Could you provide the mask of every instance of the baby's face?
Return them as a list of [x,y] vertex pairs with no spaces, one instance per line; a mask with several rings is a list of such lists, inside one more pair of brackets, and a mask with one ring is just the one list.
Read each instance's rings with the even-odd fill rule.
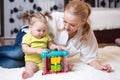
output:
[[30,30],[32,35],[36,38],[42,38],[46,33],[46,31],[47,25],[39,21],[37,21],[31,26]]

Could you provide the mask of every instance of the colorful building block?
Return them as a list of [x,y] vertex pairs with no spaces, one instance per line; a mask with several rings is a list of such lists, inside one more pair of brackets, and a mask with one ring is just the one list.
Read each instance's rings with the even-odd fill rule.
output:
[[42,72],[43,75],[47,74],[56,73],[68,72],[68,65],[67,60],[68,52],[66,51],[50,50],[49,49],[47,50],[41,54],[43,66],[43,74]]

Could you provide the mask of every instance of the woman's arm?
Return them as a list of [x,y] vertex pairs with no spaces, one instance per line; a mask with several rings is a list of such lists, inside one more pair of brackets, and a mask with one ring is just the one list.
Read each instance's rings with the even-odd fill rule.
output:
[[111,70],[111,66],[108,64],[104,64],[106,65],[101,64],[98,60],[94,60],[90,62],[89,65],[90,65],[97,69],[104,71],[110,72]]
[[82,53],[82,60],[84,61],[95,68],[100,70],[110,72],[111,70],[111,66],[108,64],[104,64],[106,65],[101,64],[99,60],[98,59],[98,54],[97,56],[98,52],[98,44],[93,32],[91,30],[91,33],[89,34],[87,42],[86,42],[82,45],[87,45],[81,49]]

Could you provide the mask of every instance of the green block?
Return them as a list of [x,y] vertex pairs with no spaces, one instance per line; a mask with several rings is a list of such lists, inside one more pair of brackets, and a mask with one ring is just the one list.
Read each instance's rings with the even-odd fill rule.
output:
[[60,71],[62,68],[62,66],[60,65],[51,65],[51,71],[54,72]]

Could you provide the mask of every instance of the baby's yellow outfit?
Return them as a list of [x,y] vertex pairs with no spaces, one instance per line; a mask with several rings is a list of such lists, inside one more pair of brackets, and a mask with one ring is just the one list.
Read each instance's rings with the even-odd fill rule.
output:
[[[35,48],[39,48],[46,49],[47,48],[47,44],[50,40],[51,42],[51,39],[49,35],[47,34],[43,37],[39,39],[36,38],[29,33],[28,33],[24,35],[22,40],[22,44],[28,44],[30,47]],[[41,68],[42,70],[42,59],[40,55],[38,54],[25,54],[25,61],[27,62],[31,61],[29,62],[33,62],[37,64],[40,70]]]

